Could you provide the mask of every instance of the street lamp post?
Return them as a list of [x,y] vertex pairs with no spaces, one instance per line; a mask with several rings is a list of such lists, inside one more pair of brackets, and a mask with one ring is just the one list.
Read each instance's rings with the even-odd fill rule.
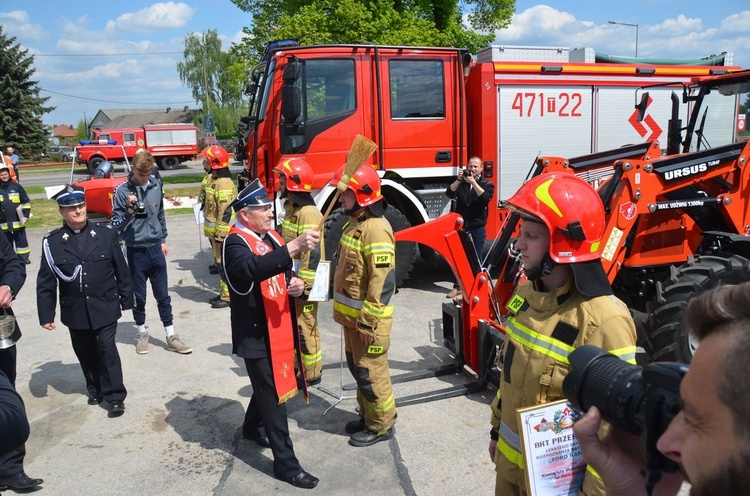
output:
[[635,39],[635,58],[639,57],[638,56],[638,31],[639,27],[638,24],[634,24],[621,22],[612,21],[608,21],[609,24],[616,25],[623,25],[628,26],[635,27],[636,36]]

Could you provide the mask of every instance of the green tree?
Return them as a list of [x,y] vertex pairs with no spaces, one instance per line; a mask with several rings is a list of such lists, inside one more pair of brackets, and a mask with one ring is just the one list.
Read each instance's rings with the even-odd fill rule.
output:
[[456,0],[231,0],[241,9],[252,14],[253,25],[245,28],[246,38],[236,49],[246,57],[258,60],[267,42],[275,39],[296,38],[303,44],[352,43],[372,42],[377,44],[439,46],[454,46],[468,49],[474,53],[494,39],[494,30],[507,27],[515,10],[515,0],[475,0],[467,2]]
[[33,66],[34,58],[16,42],[16,38],[5,35],[0,25],[0,103],[0,137],[3,146],[14,146],[20,155],[38,155],[45,149],[48,139],[48,134],[42,122],[42,116],[56,107],[44,106],[50,97],[39,97],[40,89],[37,81],[30,80],[36,70]]
[[178,73],[183,84],[191,88],[193,98],[199,103],[205,106],[204,110],[213,112],[213,107],[228,108],[237,108],[241,103],[241,86],[242,76],[238,75],[235,66],[238,62],[235,55],[230,51],[225,53],[221,48],[221,41],[216,30],[210,30],[204,34],[188,34],[184,40],[184,59],[177,64]]

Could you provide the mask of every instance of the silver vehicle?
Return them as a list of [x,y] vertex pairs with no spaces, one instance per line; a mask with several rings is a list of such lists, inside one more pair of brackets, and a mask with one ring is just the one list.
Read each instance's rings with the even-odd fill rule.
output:
[[71,161],[74,155],[74,149],[68,146],[51,145],[44,153],[45,156],[53,159],[58,157],[62,162],[67,162]]

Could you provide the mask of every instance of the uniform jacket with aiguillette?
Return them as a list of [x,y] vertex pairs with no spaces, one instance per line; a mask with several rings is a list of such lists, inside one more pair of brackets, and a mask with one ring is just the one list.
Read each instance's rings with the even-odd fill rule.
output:
[[57,289],[59,284],[60,315],[62,324],[72,329],[97,329],[117,321],[121,315],[121,309],[128,309],[133,307],[132,285],[130,273],[114,229],[97,223],[88,222],[82,230],[85,240],[83,251],[80,250],[74,232],[66,225],[49,233],[44,239],[42,259],[37,279],[37,302],[40,325],[54,322],[55,316]]
[[498,435],[497,471],[509,482],[523,481],[520,470],[523,466],[516,410],[564,399],[562,384],[570,369],[568,353],[585,344],[597,346],[631,363],[635,363],[636,333],[634,324],[626,305],[613,295],[586,297],[576,290],[573,279],[567,285],[548,292],[537,291],[530,280],[520,285],[508,306],[512,313],[506,324],[507,337],[502,353],[501,379],[496,401],[492,405],[492,427],[494,435]]

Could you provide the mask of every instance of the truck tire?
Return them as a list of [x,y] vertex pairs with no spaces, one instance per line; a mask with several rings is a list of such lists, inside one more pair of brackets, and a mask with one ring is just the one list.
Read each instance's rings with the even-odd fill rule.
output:
[[161,158],[160,162],[160,168],[164,170],[173,170],[179,167],[180,163],[179,158],[172,156],[168,156],[170,157],[165,157]]
[[88,173],[91,175],[94,171],[104,160],[102,157],[93,157],[88,161],[87,166]]
[[[338,208],[329,215],[324,227],[325,241],[325,258],[331,261],[331,283],[333,283],[333,275],[336,265],[336,254],[344,225],[350,217],[344,213],[342,208]],[[396,282],[398,287],[402,286],[412,270],[416,257],[416,242],[396,242]],[[410,223],[403,214],[394,207],[389,205],[384,215],[391,225],[394,232],[411,227]]]
[[677,361],[689,364],[697,347],[697,340],[688,333],[682,322],[684,312],[689,300],[709,289],[725,284],[736,284],[750,280],[750,260],[736,254],[724,253],[720,254],[693,257],[679,267],[671,267],[668,280],[656,283],[656,300],[648,305],[648,319],[645,326],[646,334],[645,351],[653,361]]

